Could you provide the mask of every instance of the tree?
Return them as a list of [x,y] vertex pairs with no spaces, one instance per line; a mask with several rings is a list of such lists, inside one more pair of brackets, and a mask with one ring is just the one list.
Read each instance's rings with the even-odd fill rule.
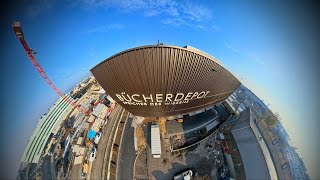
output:
[[276,113],[276,115],[271,112],[271,110],[269,110],[265,112],[263,116],[263,118],[268,125],[270,127],[274,127],[279,123],[279,119],[280,117],[278,113]]

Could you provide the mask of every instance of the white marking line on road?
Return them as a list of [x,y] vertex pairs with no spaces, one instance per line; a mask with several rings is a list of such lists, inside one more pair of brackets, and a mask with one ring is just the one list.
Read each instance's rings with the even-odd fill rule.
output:
[[[102,174],[102,178],[100,179],[105,179],[105,172],[108,167],[109,167],[109,163],[107,168],[106,166],[105,168],[106,163],[105,160],[106,162],[107,152],[108,151],[107,147],[106,147],[105,152],[103,158],[104,158],[103,161]],[[116,112],[117,112],[117,113],[116,117],[113,118],[117,118],[119,114],[122,109],[120,105],[120,108],[118,105],[117,107],[119,107]],[[108,171],[107,177],[106,179],[109,179],[110,174]],[[115,109],[117,108],[115,107],[113,112],[115,112]],[[106,146],[108,146],[108,142],[110,141],[107,141],[107,145]],[[111,117],[111,113],[110,116],[108,117]]]
[[135,168],[136,162],[138,158],[138,157],[140,154],[145,148],[143,149],[138,152],[134,161],[133,168],[133,179],[137,179],[135,177]]
[[[118,170],[119,166],[118,168],[119,162],[118,164],[120,157],[120,153],[121,155],[120,151],[122,143],[122,141],[123,133],[124,133],[127,121],[130,114],[129,112],[126,119],[126,120],[124,124],[120,139],[120,141],[118,151],[119,153],[117,157],[117,161],[116,172],[115,179],[117,179],[118,175]],[[120,120],[121,122],[121,119]]]
[[133,141],[134,139],[134,143],[135,151],[139,150],[138,149],[137,142],[136,131],[136,127],[134,127],[134,137]]

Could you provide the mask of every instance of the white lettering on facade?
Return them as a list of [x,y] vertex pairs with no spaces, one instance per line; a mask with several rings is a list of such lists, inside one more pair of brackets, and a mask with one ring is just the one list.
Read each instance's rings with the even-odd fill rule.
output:
[[[175,99],[174,100],[175,102],[180,101],[183,99],[184,95],[183,93],[177,93]],[[181,98],[179,100],[178,98],[180,94]]]
[[142,95],[145,102],[147,102],[147,99],[150,99],[152,103],[153,101],[152,95],[151,93],[149,97],[146,97],[143,93]]
[[127,93],[127,97],[128,99],[125,98],[125,93],[123,91],[121,94],[123,99],[126,101],[132,101],[129,95]]
[[190,92],[186,95],[186,96],[184,100],[190,100],[187,98],[192,97],[190,96],[194,93]]
[[138,102],[142,102],[142,100],[138,100],[133,97],[140,97],[140,95],[136,94],[134,94],[131,96],[134,101]]
[[166,97],[165,102],[172,101],[173,94],[166,94]]
[[160,94],[162,93],[156,94],[148,94],[150,95],[141,94],[143,95],[135,94],[130,95],[123,92],[120,94],[115,94],[118,99],[124,103],[122,104],[132,105],[147,106],[145,105],[153,106],[170,105],[185,104],[189,102],[190,101],[188,100],[205,98],[210,92],[211,91],[204,91],[200,92],[189,92],[186,94],[182,93],[170,94]]
[[163,96],[162,98],[163,94],[156,94],[156,101],[158,102],[162,102]]
[[205,92],[203,91],[204,92],[199,93],[197,97],[197,99],[202,98],[205,96]]
[[195,92],[192,96],[190,100],[197,96],[198,94],[198,92]]
[[120,101],[121,101],[125,100],[120,96],[122,95],[117,94],[116,95]]

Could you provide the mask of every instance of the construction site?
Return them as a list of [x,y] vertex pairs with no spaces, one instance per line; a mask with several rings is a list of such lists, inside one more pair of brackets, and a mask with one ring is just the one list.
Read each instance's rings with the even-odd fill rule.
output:
[[[98,83],[94,77],[87,78],[76,86],[67,97],[52,83],[34,56],[35,52],[27,45],[19,22],[14,22],[13,28],[33,65],[47,83],[72,109],[60,125],[59,129],[47,143],[38,164],[25,164],[20,171],[20,179],[26,178],[26,173],[28,178],[52,179],[170,179],[180,172],[187,169],[197,177],[204,179],[215,179],[221,176],[226,176],[228,170],[223,153],[223,147],[217,135],[218,130],[231,116],[223,105],[213,106],[208,107],[204,112],[199,112],[189,117],[181,117],[177,119],[168,119],[163,117],[155,118],[145,118],[132,115],[113,100]],[[155,142],[151,142],[151,127],[157,125],[158,130],[157,150],[158,156],[150,150],[154,151]]]
[[[131,50],[125,51],[102,62],[92,69],[93,76],[88,77],[79,83],[67,94],[62,93],[49,78],[38,62],[35,57],[35,51],[28,46],[19,22],[14,22],[13,29],[33,65],[44,80],[60,98],[48,112],[41,119],[29,142],[22,159],[18,179],[106,179],[110,180],[123,179],[242,179],[248,177],[276,177],[270,155],[258,129],[254,124],[254,118],[261,116],[260,109],[253,109],[253,103],[247,102],[236,107],[230,98],[235,98],[234,90],[240,85],[237,79],[224,69],[217,75],[212,75],[215,69],[206,72],[203,77],[215,77],[217,82],[228,80],[228,91],[221,85],[217,88],[211,84],[203,84],[203,88],[211,88],[215,92],[200,90],[194,85],[195,91],[188,92],[173,81],[171,85],[181,89],[175,93],[145,93],[145,88],[138,92],[132,93],[137,89],[136,84],[129,82],[125,86],[118,81],[125,82],[131,79],[120,75],[127,72],[123,69],[115,68],[121,80],[117,80],[118,76],[105,69],[107,64],[113,61],[120,64],[123,58],[114,58],[126,53],[132,53]],[[134,51],[145,51],[149,48],[160,50],[171,48],[179,53],[185,51],[195,56],[202,56],[206,61],[207,65],[216,68],[220,68],[219,62],[197,49],[188,46],[184,47],[165,46],[159,45],[153,46],[137,47]],[[244,157],[248,158],[243,149],[256,144],[256,154],[261,160],[256,164],[243,162]],[[256,165],[260,168],[257,176],[251,171],[243,168]],[[177,76],[188,79],[187,73],[181,71]],[[155,91],[157,84],[155,83],[151,89]],[[242,136],[250,140],[238,139]],[[248,131],[239,131],[248,127]],[[122,90],[127,87],[127,94]],[[266,163],[264,157],[268,157]],[[189,102],[195,106],[188,105]],[[263,149],[261,153],[259,147]]]
[[[137,141],[137,156],[134,167],[135,168],[134,175],[134,179],[172,179],[175,175],[187,170],[191,170],[194,174],[194,177],[198,179],[218,179],[221,175],[221,169],[224,169],[227,174],[228,172],[228,167],[224,155],[224,148],[218,135],[218,128],[214,129],[211,133],[202,133],[208,136],[197,136],[199,137],[198,141],[188,141],[184,138],[186,131],[178,136],[176,135],[172,136],[168,133],[169,125],[174,121],[178,122],[178,120],[172,120],[168,121],[164,118],[145,118],[142,122],[141,118],[134,118],[133,122],[135,129]],[[151,133],[150,126],[156,122],[159,124],[161,137],[161,158],[153,158],[151,150],[152,147],[151,142]],[[174,127],[182,128],[183,124],[180,119],[180,124]],[[177,139],[178,139],[180,146],[176,146]],[[198,130],[191,132],[196,134]],[[222,127],[222,122],[219,127]],[[174,145],[177,148],[173,149]]]
[[[34,56],[36,54],[34,50],[29,47],[26,42],[19,22],[13,22],[13,29],[17,37],[20,41],[34,67],[45,81],[60,97],[58,104],[67,103],[64,107],[68,107],[69,111],[62,111],[63,116],[58,116],[54,114],[58,112],[54,107],[47,113],[43,117],[40,123],[44,124],[48,123],[46,119],[50,117],[55,125],[53,129],[51,124],[51,132],[45,129],[36,130],[31,138],[43,135],[49,139],[44,139],[41,151],[41,156],[37,159],[30,155],[35,146],[39,147],[39,144],[30,144],[26,149],[19,172],[18,179],[90,179],[100,179],[105,174],[111,174],[103,171],[104,168],[114,169],[109,162],[112,162],[112,153],[112,149],[116,148],[116,144],[110,142],[119,143],[119,139],[116,140],[114,134],[121,133],[123,125],[125,119],[123,115],[124,110],[109,96],[105,92],[92,76],[87,78],[81,82],[70,92],[66,95],[59,90],[48,77]],[[52,115],[56,117],[52,119]]]

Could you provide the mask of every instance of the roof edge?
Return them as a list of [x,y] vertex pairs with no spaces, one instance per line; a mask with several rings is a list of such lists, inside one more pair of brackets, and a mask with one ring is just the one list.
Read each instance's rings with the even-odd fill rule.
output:
[[140,46],[132,48],[130,48],[126,50],[122,51],[111,56],[102,61],[90,69],[90,71],[91,71],[101,64],[108,60],[120,55],[134,50],[143,49],[158,47],[172,48],[184,50],[199,54],[200,55],[206,57],[211,60],[222,66],[222,63],[219,61],[214,57],[209,54],[191,46],[185,46],[183,47],[171,45],[157,44],[155,45],[148,45]]

